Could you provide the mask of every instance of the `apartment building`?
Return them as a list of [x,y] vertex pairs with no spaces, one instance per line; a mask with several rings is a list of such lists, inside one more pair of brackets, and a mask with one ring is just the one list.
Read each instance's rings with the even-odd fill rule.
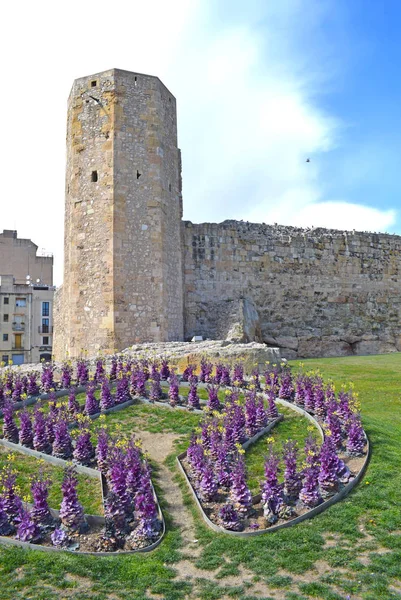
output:
[[0,236],[0,360],[5,363],[20,364],[34,362],[38,362],[42,359],[50,360],[52,353],[53,320],[52,316],[54,288],[53,284],[53,257],[49,255],[45,256],[37,255],[37,246],[30,240],[18,238],[16,231],[5,230]]

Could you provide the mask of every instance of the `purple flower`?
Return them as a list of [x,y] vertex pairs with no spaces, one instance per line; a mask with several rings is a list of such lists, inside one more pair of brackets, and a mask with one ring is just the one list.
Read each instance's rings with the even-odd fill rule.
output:
[[182,381],[187,382],[191,379],[190,378],[194,376],[195,370],[195,366],[193,365],[188,364],[184,371],[183,372],[182,377]]
[[117,378],[116,392],[115,401],[116,404],[121,404],[131,399],[129,387],[129,380],[127,376],[123,374]]
[[125,458],[126,480],[126,487],[128,495],[131,501],[136,495],[141,486],[142,470],[141,456],[139,450],[131,439],[127,449]]
[[55,389],[54,374],[54,367],[52,363],[42,363],[42,370],[41,379],[42,387],[45,393],[49,393],[51,389]]
[[326,415],[325,396],[323,385],[320,379],[315,385],[314,394],[314,412],[317,417],[321,419],[324,419]]
[[304,409],[309,412],[314,412],[315,401],[313,381],[310,377],[305,377],[304,382]]
[[15,381],[14,385],[14,389],[12,393],[12,398],[14,402],[21,402],[22,400],[22,395],[24,391],[23,381],[18,377]]
[[145,398],[147,397],[147,393],[146,384],[147,378],[145,373],[142,369],[138,369],[135,374],[134,382],[134,386],[133,384],[135,394],[141,397]]
[[131,507],[131,501],[127,492],[127,484],[126,480],[127,476],[127,470],[126,472],[124,457],[120,449],[114,448],[109,458],[109,469],[107,473],[108,484],[110,491],[117,494],[127,514],[129,514]]
[[65,530],[61,528],[56,528],[52,534],[51,535],[51,540],[54,546],[58,547],[59,548],[67,548],[69,545],[71,540]]
[[3,536],[7,536],[11,534],[14,530],[14,528],[10,521],[6,511],[4,507],[4,500],[1,496],[0,499],[0,535]]
[[45,527],[51,525],[53,520],[48,503],[48,498],[50,483],[50,481],[44,479],[43,475],[41,472],[38,477],[31,483],[31,490],[33,498],[33,506],[31,512],[31,518],[38,526]]
[[3,411],[3,435],[5,439],[9,441],[14,443],[18,443],[19,437],[18,428],[14,420],[14,414],[12,405],[10,401],[7,401],[4,406]]
[[94,377],[94,382],[98,383],[104,379],[105,375],[105,370],[104,359],[100,358],[96,360],[96,365]]
[[302,374],[298,374],[296,379],[295,386],[295,403],[299,405],[300,406],[304,406],[305,400],[305,378]]
[[269,419],[268,416],[267,412],[265,408],[264,401],[262,396],[260,396],[257,402],[256,415],[256,422],[258,429],[259,430],[264,429],[268,424]]
[[196,380],[192,376],[190,380],[190,388],[187,400],[187,404],[189,408],[194,409],[200,409],[200,405],[199,398],[197,391],[197,384]]
[[175,406],[178,404],[179,400],[179,381],[174,369],[172,369],[170,373],[169,380],[169,390],[168,392],[169,402],[171,406]]
[[242,515],[246,515],[252,506],[252,498],[251,493],[246,483],[246,479],[245,464],[242,457],[238,457],[234,465],[232,472],[232,482],[230,492],[230,498],[236,510]]
[[33,429],[32,425],[31,416],[28,411],[25,410],[20,413],[20,423],[19,440],[20,444],[30,448],[34,447],[33,446]]
[[121,536],[127,533],[128,528],[125,508],[118,494],[110,491],[105,501],[105,508],[106,530],[113,535]]
[[353,414],[350,420],[347,430],[347,438],[346,447],[347,453],[353,456],[362,456],[364,453],[364,448],[366,443],[366,439],[364,431],[361,422],[359,415]]
[[63,419],[61,419],[55,423],[54,428],[54,439],[52,447],[52,452],[53,456],[66,460],[70,459],[72,456],[72,443],[67,422]]
[[107,378],[103,378],[101,386],[100,403],[100,407],[103,411],[107,410],[111,408],[115,405],[115,401],[112,395],[109,382]]
[[155,376],[151,379],[150,388],[149,398],[151,402],[159,401],[162,397],[162,390],[160,382],[160,377],[159,373],[156,370],[153,374]]
[[214,500],[217,494],[218,488],[218,483],[214,473],[213,467],[210,463],[206,463],[203,469],[203,473],[199,485],[199,491],[201,496],[203,500],[209,502]]
[[109,448],[109,435],[105,429],[100,429],[98,436],[97,444],[95,453],[98,467],[103,474],[107,473],[109,466],[108,460]]
[[111,381],[115,380],[116,379],[117,371],[117,359],[114,355],[111,359],[111,364],[109,377]]
[[281,375],[280,381],[280,385],[278,394],[279,398],[287,400],[292,400],[294,393],[294,387],[292,378],[292,374],[289,368],[283,368]]
[[268,395],[268,416],[270,420],[272,420],[277,419],[279,415],[277,407],[275,401],[275,395],[273,391],[274,390],[271,390]]
[[164,380],[168,380],[168,379],[170,376],[170,370],[169,366],[168,361],[167,359],[162,359],[162,364],[160,372],[161,379]]
[[90,416],[96,414],[100,411],[99,402],[95,396],[95,388],[93,384],[89,384],[86,389],[86,398],[84,411],[86,415]]
[[282,487],[278,482],[278,472],[279,458],[270,448],[270,453],[266,459],[264,468],[265,478],[262,490],[262,501],[264,509],[264,515],[269,523],[273,523],[277,521],[279,512],[283,504],[283,496]]
[[17,531],[16,539],[17,539],[23,542],[35,543],[39,541],[41,537],[41,530],[37,523],[33,520],[29,512],[24,511],[22,515],[21,520],[18,526]]
[[336,412],[337,404],[334,409],[333,405],[328,407],[327,416],[325,422],[325,424],[336,449],[339,450],[342,446],[342,431],[341,422]]
[[23,512],[23,507],[22,502],[16,490],[16,477],[14,473],[12,473],[11,468],[7,467],[1,475],[0,483],[3,488],[3,491],[1,497],[3,509],[6,513],[10,522],[15,524],[18,523]]
[[257,411],[256,396],[256,392],[251,392],[246,395],[245,404],[245,421],[246,433],[248,437],[252,437],[258,432],[259,428],[257,421]]
[[73,456],[75,460],[83,465],[89,465],[94,457],[94,450],[93,446],[91,442],[91,436],[89,430],[82,430],[79,434],[76,441],[75,448],[73,452]]
[[36,409],[34,414],[33,437],[33,446],[36,451],[44,453],[48,453],[50,449],[51,445],[48,439],[47,435],[46,420],[43,414],[40,410]]
[[28,396],[34,396],[38,395],[40,391],[37,382],[37,374],[34,372],[28,374],[28,378],[27,393]]
[[244,369],[242,364],[238,363],[237,362],[234,366],[233,373],[233,385],[237,386],[238,387],[244,387],[246,384],[244,377]]
[[231,382],[230,371],[228,367],[226,366],[222,366],[222,369],[220,383],[223,386],[227,386],[225,387],[231,386]]
[[323,502],[319,491],[318,474],[318,470],[314,467],[307,467],[303,473],[303,481],[301,490],[299,496],[300,499],[305,506],[312,508]]
[[219,388],[214,385],[209,385],[207,389],[208,393],[208,397],[207,408],[211,411],[219,411],[221,408],[221,406],[218,395],[219,391]]
[[87,361],[83,359],[78,359],[77,362],[76,366],[77,374],[76,376],[78,385],[83,386],[87,385],[87,384],[89,380],[89,370]]
[[284,454],[283,459],[285,467],[284,474],[284,493],[287,499],[291,502],[298,499],[302,483],[301,479],[301,475],[297,470],[297,459],[298,451],[296,442],[290,441],[284,445]]
[[76,473],[72,467],[68,467],[65,471],[62,486],[61,485],[63,497],[61,504],[59,515],[62,523],[68,530],[77,531],[83,530],[86,524],[82,505],[79,503],[77,493],[77,485],[78,481]]
[[242,531],[244,527],[241,521],[239,514],[231,503],[227,503],[220,508],[218,512],[218,518],[220,523],[223,528],[234,531]]
[[338,473],[339,467],[337,454],[336,454],[334,442],[331,436],[327,436],[322,444],[320,454],[320,462],[321,464],[318,479],[321,490],[326,493],[330,493],[336,491],[338,487]]
[[222,363],[217,363],[215,369],[215,382],[217,385],[221,384],[221,380],[223,371],[223,367]]
[[68,398],[68,410],[71,415],[71,416],[75,417],[80,411],[80,407],[79,403],[76,398],[76,391],[73,389],[71,389]]
[[61,367],[61,373],[60,382],[61,388],[68,389],[71,387],[72,379],[72,375],[73,369],[70,363],[64,361]]

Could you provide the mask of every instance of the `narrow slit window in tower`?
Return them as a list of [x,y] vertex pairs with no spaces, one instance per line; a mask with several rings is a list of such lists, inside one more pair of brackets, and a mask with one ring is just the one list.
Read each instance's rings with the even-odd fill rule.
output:
[[91,176],[91,181],[93,182],[97,182],[98,180],[98,172],[96,171],[92,171]]
[[134,79],[134,85],[136,88],[137,84],[137,76],[135,76]]
[[94,80],[92,81],[91,82],[91,87],[95,87],[97,86],[97,82],[98,81]]
[[137,180],[141,177],[141,173],[137,170],[137,172],[136,176]]

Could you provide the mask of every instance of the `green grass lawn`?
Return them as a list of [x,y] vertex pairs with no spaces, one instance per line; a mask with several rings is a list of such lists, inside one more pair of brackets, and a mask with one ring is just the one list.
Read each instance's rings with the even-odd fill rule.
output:
[[[167,535],[159,548],[150,554],[121,557],[81,557],[68,554],[53,555],[0,548],[0,599],[32,599],[75,598],[84,600],[161,598],[167,600],[190,598],[209,600],[222,598],[302,600],[316,598],[331,600],[343,599],[384,600],[401,599],[401,354],[383,356],[339,358],[303,361],[307,369],[319,368],[325,378],[333,379],[337,387],[352,380],[360,397],[364,424],[372,445],[372,457],[366,474],[360,485],[344,500],[313,519],[275,533],[249,539],[239,539],[212,532],[201,519],[181,476],[175,471],[182,490],[184,501],[194,518],[198,552],[193,556],[181,542],[180,527],[174,528],[167,513]],[[185,446],[187,437],[199,417],[195,414],[135,404],[126,411],[109,415],[107,421],[112,429],[131,430],[168,431],[182,435],[176,451]],[[301,417],[292,417],[277,426],[273,437],[278,445],[290,435],[302,440],[306,432]],[[263,453],[252,449],[247,458],[251,478],[257,481]],[[179,564],[183,555],[197,567],[195,575],[177,577],[174,567]],[[166,464],[175,470],[174,455],[166,458]],[[258,593],[253,589],[255,585],[266,592]],[[163,489],[157,491],[163,504]],[[258,443],[265,449],[267,443],[262,440]]]
[[[0,471],[5,465],[10,464],[9,456],[13,457],[11,461],[12,468],[16,471],[17,483],[21,491],[21,497],[27,496],[31,502],[30,484],[31,479],[38,470],[38,462],[35,458],[15,452],[12,452],[6,448],[0,447]],[[87,476],[82,474],[78,474],[78,493],[80,501],[84,508],[86,514],[103,514],[102,492],[99,480]],[[52,508],[59,509],[62,498],[61,489],[61,485],[63,478],[63,469],[40,460],[40,465],[46,478],[52,482],[49,494],[49,503]]]

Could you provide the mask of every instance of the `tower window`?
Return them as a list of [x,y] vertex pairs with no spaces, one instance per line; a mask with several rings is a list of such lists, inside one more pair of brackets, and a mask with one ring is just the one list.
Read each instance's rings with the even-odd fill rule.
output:
[[141,173],[137,170],[136,178],[139,179],[141,177]]
[[95,87],[97,86],[97,82],[98,81],[94,80],[92,81],[91,82],[91,87]]
[[98,180],[98,172],[96,171],[92,171],[91,176],[91,181],[93,182],[97,182]]
[[170,182],[168,186],[169,188],[170,193],[172,191],[172,187]]
[[137,76],[135,76],[134,79],[134,85],[136,88],[137,84]]

